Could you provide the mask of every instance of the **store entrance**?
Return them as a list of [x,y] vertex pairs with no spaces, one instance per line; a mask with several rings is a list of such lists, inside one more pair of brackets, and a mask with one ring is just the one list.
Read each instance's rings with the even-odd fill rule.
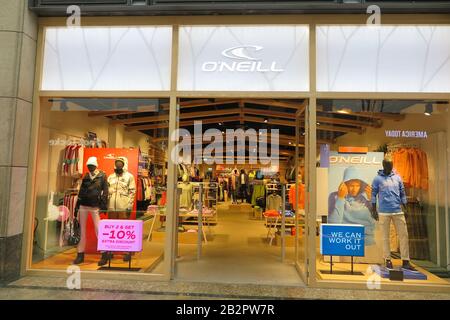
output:
[[[177,162],[178,190],[175,214],[178,225],[176,234],[175,277],[181,280],[215,282],[299,285],[303,283],[295,266],[298,254],[299,238],[303,237],[304,217],[304,188],[302,184],[305,152],[304,119],[307,100],[253,99],[212,99],[182,99],[178,100],[179,120],[179,157]],[[299,185],[298,209],[295,204],[295,187],[297,181]]]

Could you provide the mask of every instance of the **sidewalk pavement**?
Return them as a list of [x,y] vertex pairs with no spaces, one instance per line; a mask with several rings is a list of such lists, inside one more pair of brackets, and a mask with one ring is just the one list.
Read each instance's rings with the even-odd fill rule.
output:
[[82,280],[81,290],[68,290],[66,283],[66,278],[27,276],[0,288],[0,300],[122,300],[151,300],[218,299],[324,299],[333,300],[337,299],[352,300],[450,300],[450,293],[396,291],[374,290],[327,289],[300,286],[275,286],[252,284],[234,284],[190,282],[184,281],[156,282],[86,279]]

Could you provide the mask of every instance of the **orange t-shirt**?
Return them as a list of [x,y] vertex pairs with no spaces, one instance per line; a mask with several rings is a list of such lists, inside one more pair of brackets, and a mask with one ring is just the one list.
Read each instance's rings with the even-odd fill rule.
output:
[[[305,185],[303,184],[299,184],[299,198],[298,202],[299,206],[299,209],[304,209],[305,207]],[[294,184],[290,189],[289,192],[289,202],[292,206],[295,211],[296,207],[296,188]]]

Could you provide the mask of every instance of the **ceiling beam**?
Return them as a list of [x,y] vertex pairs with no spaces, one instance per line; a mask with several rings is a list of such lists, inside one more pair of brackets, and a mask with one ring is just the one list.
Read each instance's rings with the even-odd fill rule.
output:
[[284,126],[295,127],[295,121],[291,121],[276,119],[268,119],[268,122],[265,122],[265,120],[259,117],[251,116],[246,116],[245,119],[246,121],[251,122],[261,123],[265,123],[273,125],[273,124],[280,125]]
[[351,127],[341,127],[341,126],[325,125],[321,124],[316,126],[316,130],[325,131],[339,132],[352,133],[362,134],[364,131],[364,129],[363,128]]
[[350,113],[350,115],[354,115],[360,117],[365,117],[381,119],[389,120],[400,121],[405,119],[405,114],[390,113],[370,112],[353,112],[355,113]]
[[[156,124],[147,125],[131,126],[127,126],[126,129],[127,131],[144,130],[166,128],[168,127],[168,123],[160,123]],[[202,124],[209,124],[221,122],[235,122],[239,121],[239,117],[238,116],[235,116],[231,117],[221,117],[220,120],[216,118],[202,120]],[[193,120],[188,120],[190,121],[183,121],[179,122],[179,128],[182,128],[195,125]]]
[[138,106],[137,105],[136,110],[130,110],[131,106],[130,108],[120,108],[117,106],[119,102],[115,102],[114,104],[113,102],[113,108],[108,110],[104,110],[92,111],[88,112],[88,116],[90,117],[103,116],[113,116],[129,114],[136,114],[148,112],[156,112],[158,111],[157,106],[153,104],[151,105]]
[[298,110],[301,105],[301,103],[286,102],[274,100],[260,99],[246,99],[245,98],[244,103],[249,103],[263,105],[269,106],[286,108]]
[[290,114],[288,113],[277,111],[267,110],[263,110],[252,108],[244,108],[243,110],[245,114],[259,115],[266,116],[271,116],[275,117],[291,119],[295,119],[295,114],[293,113]]
[[372,122],[358,120],[348,119],[337,118],[333,117],[317,116],[316,118],[318,122],[337,124],[353,126],[360,127],[377,127],[379,126],[379,122],[370,121]]
[[296,112],[296,117],[301,117],[302,115],[305,111],[308,104],[308,100],[305,99],[301,104],[299,108]]
[[165,121],[169,120],[169,115],[155,115],[153,116],[141,117],[122,119],[113,120],[112,119],[111,124],[115,125],[126,124],[143,123],[156,122]]
[[[378,123],[374,122],[369,122],[358,120],[347,119],[335,118],[321,116],[317,116],[317,120],[321,122],[327,123],[331,123],[347,125],[361,127],[375,127],[379,125]],[[272,116],[282,118],[291,119],[295,121],[295,115],[277,111],[267,110],[262,110],[247,108],[245,108],[244,111],[247,114],[267,116]]]
[[405,114],[390,113],[384,112],[353,112],[345,113],[334,111],[325,111],[323,110],[323,106],[320,105],[316,107],[318,112],[322,112],[328,114],[334,114],[339,115],[346,114],[352,116],[367,118],[374,119],[372,118],[381,119],[385,119],[397,121],[404,120],[405,116]]
[[[182,113],[179,115],[179,119],[183,119],[204,118],[214,116],[220,116],[236,114],[240,114],[240,109],[236,108],[231,109],[218,110]],[[141,117],[125,119],[114,120],[110,122],[115,125],[120,124],[128,124],[143,123],[154,122],[165,121],[169,120],[169,115],[154,115],[156,116]]]
[[[238,103],[240,101],[236,99],[232,99],[226,98],[228,99],[222,99],[219,101],[211,101],[207,99],[199,99],[188,101],[184,101],[179,103],[181,109],[200,107],[208,106],[223,105],[234,103]],[[168,110],[169,108],[169,103],[165,103],[160,105],[163,107],[163,110]],[[217,100],[219,99],[214,99]]]

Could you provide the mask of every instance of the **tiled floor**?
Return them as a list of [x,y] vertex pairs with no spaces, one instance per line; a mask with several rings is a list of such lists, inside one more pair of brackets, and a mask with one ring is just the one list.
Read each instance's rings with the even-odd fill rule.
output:
[[266,238],[267,230],[264,224],[264,220],[258,220],[248,219],[253,210],[250,205],[242,205],[241,209],[235,211],[230,209],[225,205],[219,205],[219,223],[211,229],[213,240],[204,245],[201,259],[197,260],[197,245],[180,245],[180,258],[177,263],[177,279],[186,281],[207,282],[216,282],[218,278],[223,283],[281,284],[295,286],[302,286],[303,284],[294,265],[294,247],[287,247],[285,261],[281,263],[281,247],[274,245],[269,245]]

